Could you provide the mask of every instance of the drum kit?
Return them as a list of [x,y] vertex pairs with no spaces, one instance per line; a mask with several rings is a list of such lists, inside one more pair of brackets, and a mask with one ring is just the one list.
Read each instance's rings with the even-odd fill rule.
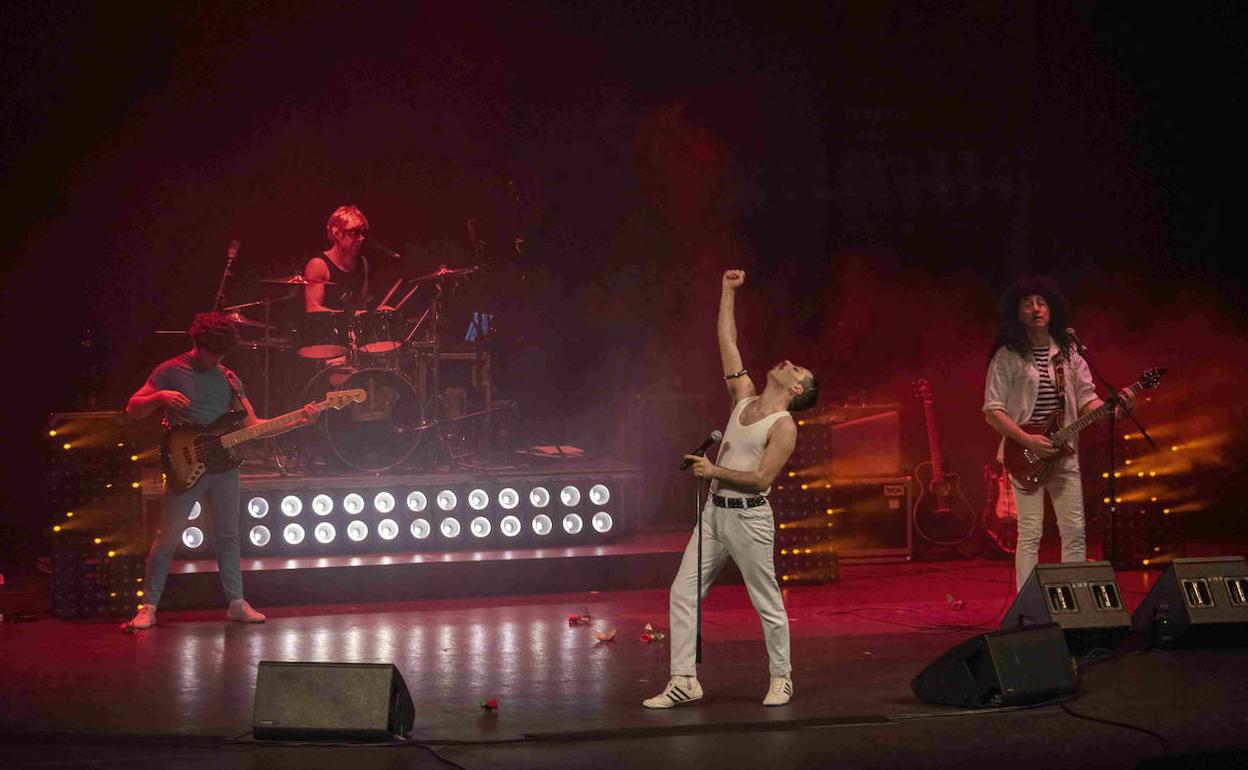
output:
[[[261,355],[256,367],[263,383],[261,411],[270,413],[270,373],[275,355],[293,371],[315,370],[293,405],[319,400],[327,391],[360,388],[369,393],[366,401],[322,415],[317,430],[288,434],[298,445],[295,454],[313,463],[319,460],[370,472],[384,471],[406,463],[429,436],[445,444],[456,436],[462,445],[469,418],[479,418],[477,434],[490,436],[490,366],[485,344],[490,330],[485,317],[474,313],[474,324],[481,324],[471,343],[444,342],[444,302],[447,289],[481,269],[480,265],[461,268],[445,268],[411,279],[399,279],[376,307],[353,312],[333,311],[303,313],[301,321],[283,328],[273,321],[273,306],[303,295],[299,288],[311,284],[333,285],[331,281],[312,280],[300,274],[259,280],[264,284],[291,287],[287,295],[224,307],[240,331],[240,348]],[[472,383],[480,393],[477,411],[469,411],[466,388],[442,388],[442,366],[447,360],[468,361],[472,366]],[[431,298],[423,313],[413,322],[401,313],[402,308],[420,286],[432,286]],[[405,281],[413,284],[405,296],[392,306],[386,304]]]

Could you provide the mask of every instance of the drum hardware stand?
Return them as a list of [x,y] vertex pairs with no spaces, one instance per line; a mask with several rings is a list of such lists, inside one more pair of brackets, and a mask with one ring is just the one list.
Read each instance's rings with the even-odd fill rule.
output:
[[222,310],[222,305],[227,278],[233,274],[231,270],[233,264],[237,256],[241,243],[237,240],[231,240],[227,248],[227,256],[226,263],[221,278],[214,302],[213,308],[216,312]]

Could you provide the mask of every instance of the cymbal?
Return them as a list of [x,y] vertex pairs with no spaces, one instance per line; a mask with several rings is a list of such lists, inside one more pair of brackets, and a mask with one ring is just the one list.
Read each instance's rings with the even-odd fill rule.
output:
[[465,275],[475,272],[481,268],[480,264],[463,268],[449,268],[445,266],[441,266],[437,271],[412,279],[415,282],[420,282],[437,279]]
[[295,274],[290,276],[281,278],[260,279],[261,283],[292,285],[306,285],[310,284],[323,285],[333,285],[334,282],[326,280],[310,279],[301,274]]
[[226,314],[230,321],[237,325],[254,328],[269,329],[276,329],[277,327],[259,322],[242,315],[239,311],[236,310]]

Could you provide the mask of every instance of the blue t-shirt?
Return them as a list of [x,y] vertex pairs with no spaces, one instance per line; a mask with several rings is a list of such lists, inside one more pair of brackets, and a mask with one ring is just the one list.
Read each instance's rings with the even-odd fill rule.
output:
[[233,372],[220,365],[205,369],[196,368],[192,362],[191,353],[187,352],[166,361],[155,368],[147,380],[148,384],[159,390],[175,390],[185,395],[191,402],[186,410],[166,408],[166,421],[173,425],[183,425],[187,424],[208,425],[231,410],[236,388],[240,398],[245,396],[241,382]]

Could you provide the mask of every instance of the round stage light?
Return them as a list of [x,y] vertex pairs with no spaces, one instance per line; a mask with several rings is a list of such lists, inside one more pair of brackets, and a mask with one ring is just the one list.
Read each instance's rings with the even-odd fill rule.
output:
[[504,488],[498,492],[498,502],[500,506],[506,510],[513,510],[518,506],[520,498],[518,492],[512,488]]
[[476,511],[484,510],[489,505],[489,497],[488,493],[481,489],[473,489],[468,496],[468,503],[471,508]]
[[269,505],[266,499],[262,497],[252,497],[247,504],[247,512],[254,518],[263,518],[269,511]]
[[601,511],[592,516],[591,523],[594,530],[600,533],[605,533],[611,530],[613,526],[613,519],[606,511]]
[[589,498],[592,503],[597,506],[602,506],[607,504],[610,499],[610,492],[606,485],[600,484],[596,484],[589,489]]
[[326,494],[318,494],[313,499],[311,503],[311,507],[314,513],[320,516],[324,516],[332,513],[334,507],[333,498]]
[[540,514],[533,519],[532,524],[533,531],[540,536],[549,535],[553,528],[553,523],[550,517],[544,514]]
[[490,534],[492,527],[488,519],[482,516],[478,516],[473,519],[470,524],[470,529],[473,535],[479,538],[484,538]]
[[368,536],[368,527],[363,521],[355,520],[348,524],[346,532],[349,539],[355,542],[361,542]]
[[384,519],[377,524],[377,532],[382,539],[387,541],[392,540],[398,535],[399,529],[398,524],[392,519]]
[[440,530],[443,536],[447,538],[455,538],[460,534],[461,528],[460,524],[456,519],[447,517],[440,522]]
[[426,509],[428,502],[426,495],[420,491],[413,491],[407,497],[407,505],[410,511],[418,513],[422,512]]
[[343,498],[343,508],[348,514],[355,515],[360,513],[364,510],[365,504],[362,496],[356,493],[350,493]]
[[299,515],[302,510],[302,502],[299,497],[292,495],[288,495],[283,498],[280,504],[280,508],[283,514],[289,517],[293,517]]
[[573,513],[565,516],[562,523],[565,532],[572,535],[578,534],[583,529],[583,519],[577,514]]
[[532,506],[536,508],[544,508],[549,504],[551,497],[549,492],[546,488],[538,486],[530,490],[529,499]]
[[573,507],[579,504],[581,500],[581,493],[577,487],[569,485],[562,488],[560,492],[560,499],[563,505],[567,507]]
[[436,502],[438,507],[444,511],[451,511],[457,506],[458,500],[454,492],[450,490],[442,490],[436,496]]
[[395,506],[395,499],[391,493],[383,491],[377,494],[374,499],[374,506],[377,511],[384,514],[392,511]]
[[188,515],[187,520],[192,521],[196,520],[202,513],[202,504],[197,500],[192,507]]
[[513,515],[508,515],[503,518],[500,523],[500,529],[503,534],[508,537],[514,537],[518,535],[522,529],[522,525],[519,519]]
[[300,524],[292,523],[286,526],[283,530],[283,538],[287,544],[296,545],[302,543],[305,537],[305,530]]
[[192,526],[185,529],[182,534],[182,542],[187,548],[196,549],[203,545],[205,538],[203,531],[197,527]]
[[329,522],[321,522],[314,528],[314,536],[317,541],[322,544],[327,544],[333,542],[336,537],[336,528]]
[[410,532],[415,539],[422,540],[428,538],[431,533],[431,527],[428,521],[422,518],[418,518],[413,520],[410,526]]
[[268,545],[271,540],[271,532],[267,527],[258,525],[251,528],[249,535],[249,539],[252,544],[257,547],[263,547]]

